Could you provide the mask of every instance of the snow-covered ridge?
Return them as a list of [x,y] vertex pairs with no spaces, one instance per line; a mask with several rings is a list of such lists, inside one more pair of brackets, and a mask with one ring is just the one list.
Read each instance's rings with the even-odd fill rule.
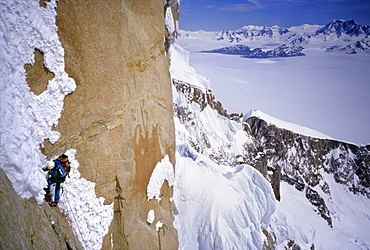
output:
[[337,45],[327,48],[326,51],[330,52],[335,51],[344,52],[347,54],[356,54],[362,51],[369,50],[370,50],[370,40],[363,39],[363,40],[355,42],[354,44],[350,45]]
[[257,110],[253,110],[251,111],[250,111],[244,116],[243,121],[245,121],[250,117],[256,117],[265,121],[270,124],[272,124],[280,128],[289,130],[298,134],[300,134],[312,137],[324,139],[332,139],[332,138],[325,134],[306,127],[295,124],[278,119],[262,112],[263,111]]
[[[266,229],[276,206],[271,187],[258,171],[247,165],[241,165],[235,169],[230,163],[235,159],[237,154],[243,154],[243,143],[249,140],[243,131],[240,123],[230,120],[213,109],[207,99],[207,90],[209,82],[205,85],[201,85],[205,78],[200,78],[188,64],[187,55],[182,48],[175,44],[170,47],[171,63],[171,75],[174,80],[173,91],[175,111],[176,143],[177,147],[175,173],[174,198],[178,213],[175,217],[175,225],[179,234],[179,249],[213,248],[236,249],[248,248],[249,249],[261,249],[266,236],[262,233],[262,228]],[[224,160],[223,164],[219,163],[217,159]]]
[[297,26],[289,28],[284,28],[277,26],[270,27],[262,26],[245,26],[241,29],[233,31],[221,31],[217,32],[215,37],[220,40],[227,39],[231,42],[235,41],[237,42],[241,41],[246,38],[252,39],[255,37],[284,38],[282,39],[290,40],[295,39],[301,36],[306,38],[317,37],[321,35],[328,36],[334,35],[338,38],[347,35],[353,37],[359,37],[364,38],[370,34],[370,26],[357,24],[354,20],[334,20],[328,24],[324,26],[314,25],[310,25],[306,24],[301,26]]
[[271,215],[274,213],[276,204],[271,188],[261,174],[248,165],[242,165],[237,168],[217,165],[206,157],[201,155],[184,145],[179,145],[176,161],[176,182],[174,196],[179,213],[175,218],[175,225],[179,232],[179,239],[180,249],[242,249],[246,247],[250,249],[261,249],[265,236],[262,232],[262,228],[267,229]]

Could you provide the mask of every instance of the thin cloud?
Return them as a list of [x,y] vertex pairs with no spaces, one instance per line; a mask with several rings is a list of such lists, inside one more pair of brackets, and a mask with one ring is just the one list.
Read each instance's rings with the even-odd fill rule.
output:
[[[281,5],[281,0],[246,0],[247,3],[243,4],[228,4],[218,9],[226,11],[245,12],[252,11],[259,9],[262,9],[276,6]],[[288,0],[289,1],[294,1],[292,0]],[[287,0],[283,0],[283,1],[287,1]]]
[[229,11],[243,12],[252,11],[254,10],[263,8],[263,6],[259,5],[258,6],[254,4],[229,4],[220,8],[220,10]]
[[246,1],[254,4],[254,5],[259,6],[260,6],[260,1],[258,0],[248,0]]

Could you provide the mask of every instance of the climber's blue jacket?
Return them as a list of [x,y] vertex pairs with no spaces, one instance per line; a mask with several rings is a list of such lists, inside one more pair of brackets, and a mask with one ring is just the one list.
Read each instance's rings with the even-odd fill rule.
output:
[[49,171],[49,173],[50,177],[47,180],[48,186],[47,191],[48,189],[50,194],[51,185],[52,186],[55,182],[55,193],[54,202],[58,203],[60,198],[60,191],[61,183],[63,183],[64,182],[67,175],[65,168],[61,165],[60,161],[56,160],[53,160],[54,164],[55,163],[54,167],[50,170],[46,167],[42,169],[45,171]]
[[41,168],[45,171],[49,171],[50,177],[50,178],[57,179],[62,179],[64,180],[67,175],[65,168],[61,165],[60,161],[56,160],[53,160],[54,164],[55,164],[53,168],[50,171],[47,167]]
[[50,173],[51,177],[58,178],[65,178],[67,176],[66,172],[64,168],[61,164],[60,161],[56,160],[53,160],[53,161],[55,164],[54,168],[51,171],[50,169]]

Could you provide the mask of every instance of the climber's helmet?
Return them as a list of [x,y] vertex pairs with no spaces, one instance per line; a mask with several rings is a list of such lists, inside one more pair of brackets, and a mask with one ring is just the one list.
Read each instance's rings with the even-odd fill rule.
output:
[[47,164],[47,168],[50,170],[54,168],[55,163],[52,161],[48,161]]

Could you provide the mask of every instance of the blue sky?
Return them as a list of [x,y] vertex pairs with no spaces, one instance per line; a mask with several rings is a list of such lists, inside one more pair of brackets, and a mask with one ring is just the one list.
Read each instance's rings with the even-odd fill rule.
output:
[[335,19],[353,19],[358,23],[362,25],[370,25],[370,0],[180,0],[180,29],[193,31],[198,30],[214,31],[219,30],[233,30],[238,29],[246,25],[263,25],[267,26],[278,25],[282,27],[288,27],[301,25],[306,23],[324,25]]

